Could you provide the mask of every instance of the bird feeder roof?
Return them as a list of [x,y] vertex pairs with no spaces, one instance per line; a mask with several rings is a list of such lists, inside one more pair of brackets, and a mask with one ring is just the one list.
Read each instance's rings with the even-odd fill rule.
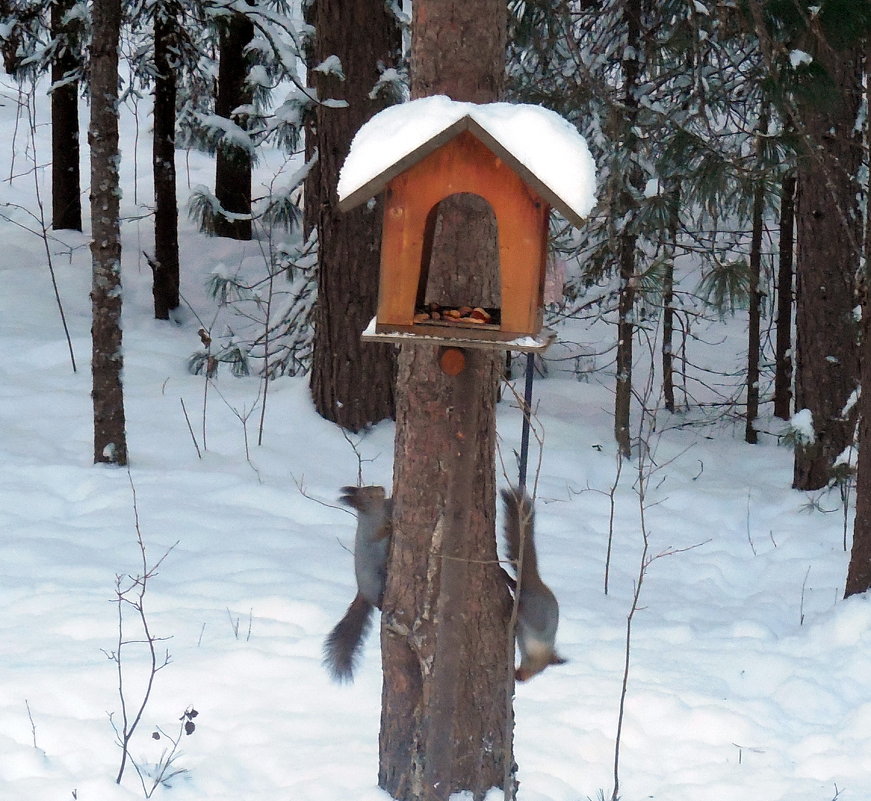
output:
[[382,192],[389,182],[464,131],[468,131],[518,174],[521,179],[570,222],[578,226],[589,213],[595,202],[595,166],[585,140],[571,124],[554,112],[536,105],[503,103],[477,104],[455,101],[443,96],[432,96],[389,107],[374,116],[357,132],[341,171],[338,184],[339,208],[345,212]]

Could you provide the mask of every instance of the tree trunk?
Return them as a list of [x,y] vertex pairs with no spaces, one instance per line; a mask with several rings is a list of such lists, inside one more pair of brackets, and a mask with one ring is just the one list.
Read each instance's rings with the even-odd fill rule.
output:
[[852,440],[855,414],[841,414],[858,381],[856,327],[851,311],[854,305],[854,276],[859,264],[858,188],[855,182],[863,151],[855,127],[860,98],[861,63],[855,50],[835,52],[824,42],[812,56],[822,64],[834,84],[825,101],[805,105],[800,109],[808,146],[798,161],[797,236],[797,310],[796,409],[810,409],[815,431],[814,442],[796,446],[793,487],[809,491],[826,486],[834,460]]
[[871,307],[866,288],[862,306],[862,341],[860,358],[863,390],[859,399],[859,442],[857,471],[856,506],[851,553],[846,582],[845,597],[871,590]]
[[635,252],[636,238],[634,234],[624,233],[619,240],[619,286],[617,336],[615,400],[614,425],[615,440],[621,454],[627,458],[631,456],[631,433],[630,429],[634,324],[633,319],[635,292],[634,274],[635,270]]
[[78,114],[78,80],[63,81],[80,66],[72,43],[76,34],[66,17],[75,5],[75,0],[55,0],[51,5],[50,21],[52,38],[63,43],[51,61],[51,78],[53,86],[51,93],[52,169],[52,229],[82,230],[80,175],[79,121]]
[[[495,556],[495,394],[502,357],[491,351],[466,350],[467,368],[454,378],[440,372],[436,348],[424,345],[403,345],[398,363],[394,490],[394,531],[382,620],[382,655],[384,672],[379,785],[401,801],[441,801],[454,792],[468,790],[477,801],[494,785],[515,789],[513,754],[513,650],[509,634],[510,598]],[[447,94],[457,100],[488,102],[498,98],[504,67],[506,5],[500,0],[483,0],[473,5],[462,0],[418,0],[414,5],[414,35],[412,45],[412,95]],[[454,203],[442,204],[433,243],[430,270],[433,286],[464,282],[492,295],[497,255],[492,217],[475,211],[463,218]],[[447,243],[455,244],[448,259],[442,254]],[[480,242],[488,242],[486,258],[481,255]]]
[[[316,160],[309,169],[304,180],[304,201],[302,225],[303,229],[303,241],[307,243],[311,235],[317,231],[320,199],[320,179],[318,162]],[[310,95],[314,96],[317,74],[313,70],[319,63],[316,56],[317,40],[317,5],[316,1],[301,4],[304,22],[315,30],[315,36],[307,38],[304,43],[304,56],[306,68],[307,87]],[[317,154],[317,108],[306,110],[304,121],[304,150],[306,163],[311,163]]]
[[368,96],[379,78],[378,65],[393,66],[401,44],[397,21],[382,0],[318,0],[315,6],[317,39],[314,62],[319,63],[331,55],[339,55],[345,79],[330,74],[314,73],[319,98],[333,98],[348,101],[348,108],[317,107],[316,144],[319,155],[317,169],[306,189],[317,193],[307,198],[306,206],[316,207],[319,250],[318,294],[311,387],[315,407],[320,415],[354,432],[395,414],[393,390],[395,363],[393,346],[361,343],[360,335],[376,312],[383,203],[366,204],[344,214],[338,210],[336,188],[339,172],[356,131],[373,115],[389,104],[383,97],[372,99]]
[[[219,47],[219,60],[218,83],[215,111],[217,115],[232,120],[243,128],[247,127],[247,115],[233,115],[233,111],[241,106],[248,106],[254,97],[247,83],[247,59],[244,50],[253,37],[254,29],[250,20],[243,14],[234,12],[221,28]],[[241,219],[219,216],[215,220],[215,235],[241,240],[250,240],[252,232],[251,217],[251,178],[252,162],[250,153],[245,149],[230,145],[222,145],[216,153],[215,195],[224,210],[235,215],[241,215]],[[254,0],[247,0],[249,6]]]
[[179,306],[179,279],[178,220],[176,189],[175,142],[177,79],[177,61],[172,54],[178,45],[177,21],[181,10],[176,2],[163,2],[156,9],[154,24],[154,51],[155,71],[153,123],[153,172],[155,207],[155,252],[152,266],[154,309],[155,319],[169,319],[169,313]]
[[783,177],[781,192],[779,232],[779,249],[776,342],[774,397],[774,415],[780,419],[787,420],[791,417],[792,393],[792,329],[793,283],[794,215],[794,200],[796,181],[794,173],[790,173]]
[[[758,416],[760,394],[759,387],[760,374],[761,296],[762,237],[763,231],[764,197],[764,182],[760,179],[755,182],[751,215],[752,230],[749,263],[750,273],[748,323],[748,354],[746,384],[746,398],[747,404],[745,424],[745,441],[749,444],[758,444],[758,435],[754,424]],[[759,124],[759,132],[757,136],[757,155],[759,159],[758,165],[761,169],[762,136],[766,134],[768,126],[767,115],[763,112]]]
[[674,380],[674,354],[673,350],[674,332],[674,264],[679,222],[680,190],[679,186],[668,192],[669,206],[669,238],[662,292],[663,314],[663,338],[661,356],[663,374],[662,379],[664,406],[666,410],[672,413],[675,411]]
[[[861,286],[861,332],[859,357],[862,389],[858,404],[859,419],[856,506],[851,553],[846,582],[845,597],[871,590],[871,298],[868,286],[868,267],[871,254],[871,204],[866,203],[865,232],[864,243],[865,279]],[[871,71],[871,48],[865,58],[866,77]],[[866,81],[866,104],[871,98],[871,88]],[[871,133],[866,125],[866,148],[871,142]]]
[[[631,411],[634,324],[636,235],[627,229],[619,234],[618,255],[619,285],[614,426],[615,438],[618,449],[625,458],[631,455],[630,415]],[[637,92],[640,73],[641,33],[641,0],[626,0],[623,11],[627,42],[622,63],[624,112],[626,116],[622,123],[623,148],[631,153],[638,145],[633,131],[638,110]],[[616,177],[624,182],[618,193],[619,218],[624,219],[638,206],[632,191],[641,182],[637,167],[633,164],[630,175]]]
[[127,465],[127,452],[122,378],[123,366],[121,315],[121,254],[119,209],[118,84],[118,45],[121,15],[121,0],[94,0],[92,8],[91,77],[91,113],[88,137],[91,150],[92,282],[92,394],[94,417],[94,462]]

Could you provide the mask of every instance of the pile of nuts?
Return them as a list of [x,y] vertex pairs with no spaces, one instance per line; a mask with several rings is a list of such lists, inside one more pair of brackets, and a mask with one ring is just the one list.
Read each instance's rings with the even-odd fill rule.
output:
[[425,308],[416,310],[413,319],[413,323],[432,323],[430,322],[482,325],[494,323],[494,313],[498,314],[497,310],[487,310],[481,307],[462,306],[456,307],[444,307],[436,303],[429,303]]

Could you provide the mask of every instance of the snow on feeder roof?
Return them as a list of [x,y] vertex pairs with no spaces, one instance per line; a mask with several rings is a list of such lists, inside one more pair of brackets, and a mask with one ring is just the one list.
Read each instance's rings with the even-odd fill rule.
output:
[[585,141],[573,126],[557,114],[540,106],[507,103],[477,104],[454,101],[444,96],[432,96],[389,107],[374,116],[357,132],[340,174],[338,185],[339,208],[346,211],[380,193],[390,181],[464,131],[470,132],[508,165],[548,203],[575,225],[579,225],[595,204],[595,166]]

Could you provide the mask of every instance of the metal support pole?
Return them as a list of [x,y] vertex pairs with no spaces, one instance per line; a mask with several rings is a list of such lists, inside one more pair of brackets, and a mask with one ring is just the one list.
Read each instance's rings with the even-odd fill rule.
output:
[[523,418],[519,466],[519,477],[518,484],[521,489],[525,488],[526,484],[529,441],[529,437],[531,421],[532,391],[533,386],[535,353],[529,352],[527,356],[527,362],[526,366],[523,408]]

